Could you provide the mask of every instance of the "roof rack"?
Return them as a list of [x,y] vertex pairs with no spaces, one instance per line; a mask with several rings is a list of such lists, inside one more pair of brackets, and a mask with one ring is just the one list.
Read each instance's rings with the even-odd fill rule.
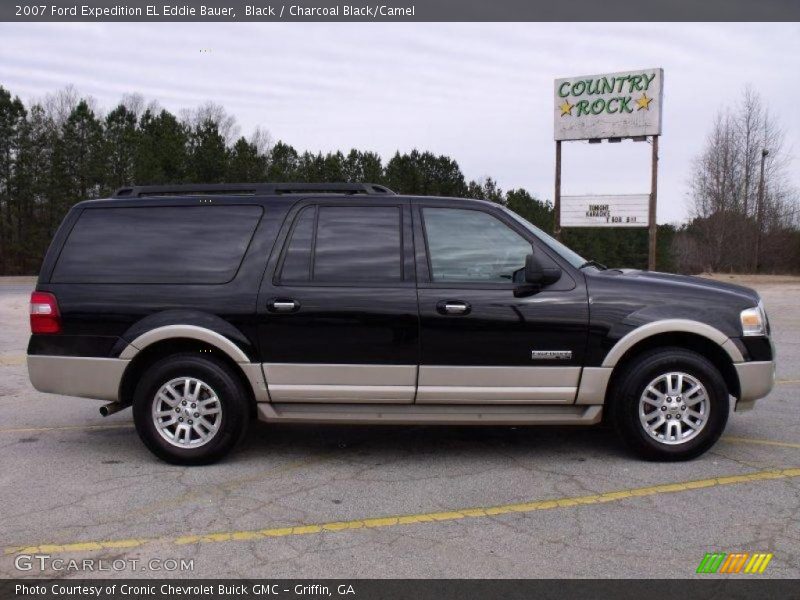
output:
[[112,198],[131,198],[198,195],[240,195],[244,196],[263,195],[273,195],[307,193],[366,194],[376,194],[395,195],[393,191],[382,185],[367,183],[245,183],[241,184],[202,184],[156,185],[126,187],[118,188]]

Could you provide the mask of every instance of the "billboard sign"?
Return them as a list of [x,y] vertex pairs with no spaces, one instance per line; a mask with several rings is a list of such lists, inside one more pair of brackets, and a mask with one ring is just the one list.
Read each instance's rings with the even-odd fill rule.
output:
[[561,196],[561,226],[566,227],[648,227],[649,194],[637,194],[635,195],[595,195]]
[[663,68],[654,68],[613,73],[556,79],[554,87],[554,139],[558,141],[661,135],[663,88]]

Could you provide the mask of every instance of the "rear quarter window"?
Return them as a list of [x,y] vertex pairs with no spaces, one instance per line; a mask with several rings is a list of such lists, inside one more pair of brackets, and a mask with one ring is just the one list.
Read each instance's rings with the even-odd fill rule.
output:
[[214,206],[88,208],[84,210],[70,233],[57,261],[51,280],[55,283],[131,283],[222,284],[234,279],[263,211],[262,207],[253,205]]

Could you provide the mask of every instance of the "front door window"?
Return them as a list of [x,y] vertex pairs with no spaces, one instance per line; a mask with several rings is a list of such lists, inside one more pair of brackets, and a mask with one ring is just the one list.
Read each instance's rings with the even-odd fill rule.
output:
[[480,283],[508,283],[512,281],[514,272],[524,267],[526,256],[532,252],[531,244],[521,236],[492,215],[476,210],[426,207],[422,210],[429,252],[432,281],[439,283],[457,282]]

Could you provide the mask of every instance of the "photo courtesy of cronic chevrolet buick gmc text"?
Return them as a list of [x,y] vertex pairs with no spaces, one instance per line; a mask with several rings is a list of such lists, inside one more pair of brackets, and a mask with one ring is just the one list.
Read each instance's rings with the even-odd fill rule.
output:
[[243,436],[251,418],[269,422],[593,425],[606,418],[635,452],[648,459],[681,460],[700,456],[718,440],[728,419],[731,396],[741,411],[769,393],[774,382],[774,354],[767,317],[757,292],[700,278],[607,268],[581,257],[501,205],[479,200],[398,195],[380,185],[335,183],[153,186],[122,188],[110,199],[84,201],[71,208],[50,245],[31,299],[28,366],[31,382],[39,391],[111,401],[100,409],[104,416],[131,406],[140,438],[160,459],[179,464],[205,464],[223,457]]

